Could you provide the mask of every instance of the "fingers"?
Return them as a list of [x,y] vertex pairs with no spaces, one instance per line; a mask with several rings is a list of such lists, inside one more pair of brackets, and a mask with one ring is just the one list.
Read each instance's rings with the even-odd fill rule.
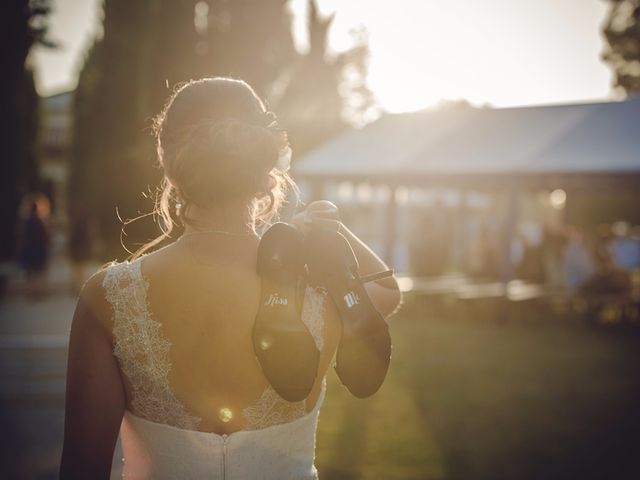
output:
[[338,207],[330,201],[326,200],[319,200],[311,202],[307,207],[306,211],[329,211],[333,210],[337,211]]
[[309,229],[312,227],[335,231],[338,231],[340,227],[340,221],[336,219],[330,218],[326,218],[317,216],[313,216],[305,220],[305,226]]
[[340,218],[338,207],[334,204],[328,201],[319,201],[318,203],[310,205],[309,206],[306,211],[308,216],[309,217],[314,219],[319,218],[339,220]]
[[340,221],[334,219],[318,217],[311,217],[311,216],[300,222],[292,222],[292,225],[305,235],[313,228],[317,228],[335,231],[338,231],[340,227]]
[[306,235],[312,227],[338,231],[340,227],[340,217],[338,207],[330,201],[324,200],[319,200],[309,204],[304,211],[297,213],[292,219],[290,223],[300,231]]

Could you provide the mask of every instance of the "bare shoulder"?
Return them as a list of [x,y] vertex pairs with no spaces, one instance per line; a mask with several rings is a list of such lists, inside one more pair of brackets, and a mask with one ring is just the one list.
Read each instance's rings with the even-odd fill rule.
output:
[[162,271],[174,268],[181,263],[181,260],[178,246],[175,241],[162,247],[147,253],[145,253],[137,260],[139,261],[144,260],[144,268],[147,272]]
[[102,267],[92,274],[85,282],[82,288],[80,295],[85,297],[86,299],[98,297],[100,292],[103,288],[103,283],[106,276],[108,272],[119,264],[110,264]]
[[[115,263],[104,267],[95,272],[84,284],[80,292],[77,302],[76,311],[77,315],[83,322],[92,322],[94,327],[99,328],[110,334],[113,325],[112,312],[112,307],[107,297],[104,284],[108,274],[120,265]],[[82,316],[77,314],[84,313]]]
[[63,451],[60,465],[60,478],[108,478],[116,442],[126,403],[126,398],[116,358],[113,354],[113,345],[109,325],[111,317],[109,304],[104,295],[103,282],[110,268],[97,271],[85,282],[79,296],[73,318],[69,338],[65,399],[65,419]]

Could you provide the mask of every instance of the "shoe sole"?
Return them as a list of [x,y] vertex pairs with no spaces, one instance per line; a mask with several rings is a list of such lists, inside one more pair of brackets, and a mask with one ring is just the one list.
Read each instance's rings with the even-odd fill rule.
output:
[[374,306],[363,283],[357,276],[358,263],[354,253],[346,238],[338,232],[323,230],[317,230],[309,233],[306,248],[311,259],[309,268],[314,281],[323,285],[336,306],[342,322],[342,333],[336,356],[335,370],[341,381],[354,396],[363,398],[373,395],[381,386],[386,376],[390,362],[392,345],[387,322]]
[[316,380],[320,354],[317,348],[313,337],[301,318],[301,305],[299,299],[299,272],[303,271],[302,246],[302,238],[297,230],[286,224],[277,222],[262,237],[259,244],[257,270],[261,278],[261,292],[259,309],[256,316],[252,334],[255,354],[264,374],[276,392],[284,399],[291,402],[299,401],[307,398]]

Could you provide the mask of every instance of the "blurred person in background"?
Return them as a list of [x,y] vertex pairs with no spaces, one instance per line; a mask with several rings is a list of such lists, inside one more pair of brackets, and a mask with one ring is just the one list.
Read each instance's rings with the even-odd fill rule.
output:
[[624,270],[632,270],[640,267],[640,240],[630,235],[631,229],[629,223],[622,221],[613,223],[612,228],[613,238],[608,246],[613,261],[616,266]]
[[44,285],[50,250],[50,236],[46,222],[46,218],[48,214],[48,203],[46,197],[41,194],[28,202],[29,206],[27,215],[23,222],[20,237],[20,264],[26,275],[27,294],[35,298],[41,297],[46,290]]
[[563,260],[564,279],[565,285],[570,292],[574,292],[587,282],[596,272],[596,268],[595,261],[592,250],[587,247],[584,232],[577,227],[569,227],[567,235],[568,239],[562,256]]
[[567,235],[561,229],[547,225],[542,228],[541,248],[545,282],[552,288],[560,288],[565,284],[563,262],[568,241]]
[[613,240],[612,230],[610,225],[599,225],[597,229],[592,247],[595,270],[588,280],[580,287],[580,293],[587,295],[625,295],[629,293],[631,289],[631,278],[629,272],[618,267],[615,262],[611,250],[611,244]]

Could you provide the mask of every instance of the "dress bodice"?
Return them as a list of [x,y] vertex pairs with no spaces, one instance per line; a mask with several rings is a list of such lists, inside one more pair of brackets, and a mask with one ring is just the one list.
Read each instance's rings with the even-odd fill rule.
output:
[[[289,402],[281,398],[268,383],[261,396],[252,404],[241,410],[246,423],[243,430],[224,435],[198,430],[202,419],[188,411],[172,390],[168,378],[171,367],[169,356],[171,342],[162,335],[162,324],[152,318],[147,299],[149,284],[141,273],[141,257],[134,261],[108,266],[103,283],[106,298],[113,308],[113,322],[114,354],[122,371],[131,385],[132,395],[123,420],[121,431],[124,461],[123,477],[130,478],[300,478],[317,478],[317,473],[313,465],[317,419],[326,389],[326,377],[322,379],[321,392],[313,409],[307,413],[305,401]],[[324,347],[324,321],[323,312],[326,291],[307,286],[302,309],[302,319],[312,334],[319,351]]]

